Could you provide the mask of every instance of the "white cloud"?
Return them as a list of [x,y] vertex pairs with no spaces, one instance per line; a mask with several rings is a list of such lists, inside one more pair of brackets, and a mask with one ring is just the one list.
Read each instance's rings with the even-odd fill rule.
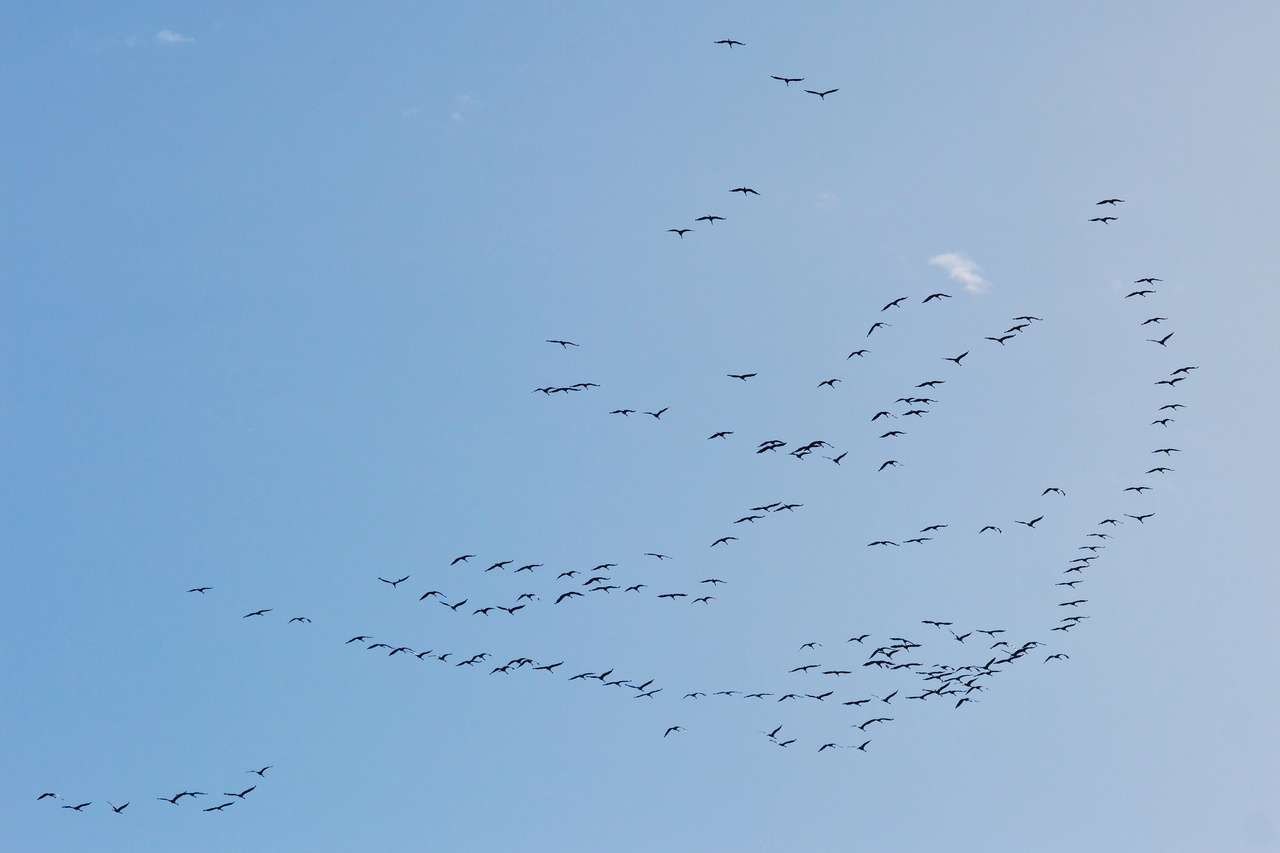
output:
[[193,42],[193,38],[184,36],[180,34],[167,29],[158,32],[155,37],[158,42],[169,44],[173,44]]
[[945,269],[951,278],[963,282],[965,290],[971,293],[982,293],[989,289],[990,283],[978,274],[980,267],[971,259],[962,253],[944,253],[929,259],[928,263]]
[[466,121],[468,113],[475,107],[482,106],[481,102],[466,94],[457,95],[455,108],[450,113],[452,119],[456,122],[461,122]]

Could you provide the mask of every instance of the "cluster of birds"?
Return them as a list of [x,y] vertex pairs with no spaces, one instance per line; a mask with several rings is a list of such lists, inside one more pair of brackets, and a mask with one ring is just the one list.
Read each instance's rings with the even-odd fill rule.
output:
[[[258,789],[258,782],[238,792],[224,792],[221,796],[233,798],[215,806],[203,807],[199,810],[205,813],[219,812],[245,801],[249,794]],[[206,791],[185,790],[170,796],[157,796],[156,800],[166,802],[172,805],[182,805],[183,798],[190,797],[193,802],[198,802],[198,798],[211,795]],[[61,804],[60,808],[82,813],[93,804],[92,800],[74,804],[69,799],[66,804]],[[132,803],[130,799],[118,805],[106,800],[107,805],[114,814],[123,814]],[[56,804],[64,799],[56,792],[43,792],[36,797],[37,802],[48,799]],[[272,769],[273,765],[267,765],[257,769],[245,772],[265,778],[266,771]]]
[[[924,619],[926,642],[897,635],[874,641],[870,633],[857,633],[830,646],[838,651],[817,662],[823,642],[809,641],[797,650],[811,657],[775,674],[777,683],[752,687],[713,685],[667,691],[653,676],[622,678],[613,666],[584,669],[561,660],[543,662],[531,654],[465,653],[377,639],[371,634],[357,634],[341,643],[396,657],[486,671],[490,677],[540,672],[572,682],[619,688],[616,694],[636,699],[675,700],[672,712],[689,702],[747,700],[781,711],[796,705],[813,703],[839,710],[839,735],[811,739],[816,751],[847,750],[866,753],[873,739],[866,735],[895,722],[894,701],[945,704],[954,709],[977,703],[993,678],[1015,664],[1038,659],[1044,664],[1069,660],[1066,652],[1049,650],[1041,639],[1007,639],[1005,628],[961,627],[946,619]],[[410,591],[411,575],[376,580],[417,598],[420,603],[436,602],[476,627],[501,613],[512,618],[531,608],[573,606],[575,601],[601,601],[614,594],[709,606],[732,580],[717,576],[699,578],[696,571],[679,582],[624,568],[617,562],[601,562],[589,568],[548,569],[546,564],[505,558],[487,564],[469,552],[456,557],[445,567],[471,572]],[[864,461],[876,474],[907,466],[909,444],[907,424],[932,414],[945,396],[944,387],[982,351],[997,354],[1045,321],[1025,313],[957,355],[939,355],[939,373],[928,376],[867,413],[872,430],[866,443],[878,450]],[[1145,524],[1155,513],[1138,509],[1105,516],[1082,536],[1053,583],[1069,613],[1045,628],[1051,634],[1067,634],[1090,618],[1079,590],[1123,524]],[[801,461],[816,454],[838,467],[860,446],[840,447],[824,439],[793,440],[757,436],[743,450],[761,458],[785,455]],[[796,500],[776,500],[747,507],[709,542],[708,548],[735,547],[759,524],[790,515],[806,505]],[[886,335],[911,310],[936,310],[954,296],[938,290],[919,297],[897,296],[880,307],[861,340]],[[1047,500],[1021,517],[982,525],[974,535],[1001,534],[1011,525],[1034,531],[1051,517],[1051,502],[1068,498],[1064,488],[1048,485],[1038,497]],[[867,547],[886,549],[925,544],[953,532],[951,522],[937,522],[902,537],[889,535],[867,543]],[[529,579],[527,589],[497,602],[469,586],[490,572]],[[785,748],[811,740],[803,733],[793,736],[786,720],[762,731],[768,743]],[[549,384],[533,390],[549,397],[600,388],[595,382]],[[1173,391],[1199,368],[1184,364],[1154,382]],[[1168,429],[1184,403],[1174,400],[1161,405],[1150,425]],[[1159,278],[1147,276],[1133,282],[1143,287],[1127,294],[1125,300],[1158,297]],[[1122,498],[1140,500],[1156,488],[1154,479],[1123,487]],[[224,794],[228,801],[201,810],[222,811],[246,799],[256,786]],[[644,414],[661,421],[669,406],[650,411],[618,406],[609,415]],[[733,445],[741,431],[721,427],[704,439]],[[184,791],[159,799],[174,805],[208,795],[201,791]],[[866,361],[873,351],[859,344],[841,362]],[[646,566],[672,560],[671,555],[654,551],[639,556]],[[577,342],[553,337],[545,342],[566,351],[582,349]],[[816,383],[825,395],[845,380],[835,375]],[[663,727],[662,738],[689,732],[682,721]],[[1140,474],[1151,479],[1173,472],[1160,463]],[[750,383],[759,372],[727,373],[731,381]],[[1170,318],[1155,315],[1139,321],[1138,327],[1158,326]],[[1168,350],[1174,333],[1145,340]],[[1169,458],[1181,448],[1162,445],[1149,452]],[[276,608],[260,608],[244,614],[243,619],[266,617]],[[729,190],[745,197],[761,194],[744,184]],[[694,220],[712,226],[726,217],[708,214]],[[62,804],[62,808],[81,813],[94,803]],[[866,677],[886,686],[874,692],[860,684]],[[1096,203],[1114,208],[1125,200],[1110,197]],[[824,99],[839,90],[803,90]],[[805,78],[774,76],[788,87]],[[59,795],[46,791],[36,799],[60,802]],[[205,596],[213,586],[196,586],[187,591]],[[307,616],[293,616],[287,624],[311,624]],[[715,42],[731,48],[746,46],[735,39]],[[1109,214],[1089,220],[1108,224],[1117,218]],[[127,801],[110,807],[118,815],[131,805]],[[456,586],[469,588],[448,593],[434,586]],[[881,453],[882,441],[891,441],[893,453]],[[682,240],[692,228],[672,228]],[[264,776],[270,766],[249,772]],[[848,743],[843,732],[858,731]]]

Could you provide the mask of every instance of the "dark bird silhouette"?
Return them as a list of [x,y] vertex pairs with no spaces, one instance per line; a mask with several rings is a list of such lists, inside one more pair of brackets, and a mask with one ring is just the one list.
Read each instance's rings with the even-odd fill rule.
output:
[[234,805],[234,802],[226,802],[216,807],[212,807],[203,809],[204,812],[212,812],[217,811],[219,812],[227,807]]
[[447,607],[455,612],[462,606],[467,603],[468,599],[464,599],[454,604],[448,604],[442,601],[440,603]]
[[1141,523],[1145,523],[1145,519],[1153,516],[1155,513],[1146,513],[1148,514],[1138,515],[1126,514],[1126,518],[1127,517],[1137,520]]
[[901,463],[896,460],[888,460],[881,465],[878,470],[883,471],[887,467],[900,467]]
[[398,580],[393,581],[378,577],[379,580],[390,585],[394,588],[409,578],[411,576],[406,576]]
[[1148,342],[1153,342],[1158,344],[1163,347],[1167,346],[1167,342],[1175,334],[1172,332],[1160,339],[1148,339],[1147,338]]
[[1137,492],[1140,494],[1145,491],[1150,489],[1153,487],[1145,486],[1138,486],[1134,487],[1127,487],[1122,491],[1132,491]]
[[671,559],[668,555],[650,552],[646,552],[643,556],[651,556],[656,558],[660,560]]
[[922,301],[923,303],[927,303],[933,300],[943,298],[952,298],[951,295],[939,292],[937,292],[925,297]]
[[884,306],[881,310],[882,312],[887,310],[892,307],[898,307],[904,301],[909,297],[903,296],[905,297],[900,297],[890,302]]
[[244,799],[247,794],[256,789],[256,785],[255,785],[239,793],[224,792],[224,796],[230,796],[239,798]]
[[296,622],[307,623],[311,623],[311,619],[307,617],[294,617],[287,621],[290,623]]
[[1152,284],[1162,282],[1163,280],[1158,278],[1150,277],[1139,279],[1134,281],[1134,283]]
[[709,436],[707,440],[719,438],[723,439],[730,435],[734,434],[733,431],[719,431]]
[[983,533],[989,530],[993,530],[998,533],[1002,533],[1001,529],[993,525],[986,525],[978,532]]
[[504,560],[506,561],[497,562],[493,564],[489,567],[484,570],[486,572],[490,571],[494,569],[500,569],[505,571],[506,566],[513,562],[513,560]]
[[1041,516],[1029,521],[1021,521],[1015,520],[1015,524],[1016,523],[1022,524],[1030,528],[1034,528],[1035,524],[1042,520],[1045,516]]
[[130,801],[117,807],[108,801],[108,804],[114,813],[118,814],[122,813],[124,809],[130,805]]
[[728,374],[727,376],[745,381],[746,380],[757,375],[756,373],[749,373],[747,374]]
[[545,342],[561,345],[562,349],[571,346],[575,347],[579,346],[578,344],[570,341],[564,340],[549,339]]
[[825,97],[840,90],[834,88],[833,89],[824,91],[805,90],[806,93],[814,94],[820,97],[820,99],[825,100]]
[[1060,653],[1051,655],[1045,658],[1044,663],[1046,663],[1051,660],[1064,660],[1069,659],[1069,656],[1064,653]]
[[951,361],[959,365],[961,364],[961,360],[969,354],[969,351],[966,351],[960,355],[956,357],[944,357],[944,361],[945,360]]
[[895,437],[905,435],[905,432],[898,430],[891,430],[879,436],[880,438]]
[[687,597],[687,594],[681,593],[669,593],[665,594],[661,594],[656,597],[661,598],[667,598],[673,600],[680,597]]
[[1152,453],[1163,453],[1169,455],[1174,452],[1181,452],[1178,448],[1163,448],[1157,449],[1152,451]]
[[1064,497],[1065,497],[1065,492],[1061,488],[1055,487],[1048,487],[1042,493],[1042,497],[1050,493],[1056,493]]
[[725,217],[718,216],[714,215],[707,215],[700,217],[696,218],[695,221],[707,221],[712,224],[716,221],[724,221]]
[[838,465],[841,464],[842,459],[846,456],[848,451],[845,451],[835,457],[829,457],[825,456],[822,458],[828,459]]
[[637,410],[629,409],[620,409],[611,411],[610,414],[622,414],[626,417],[629,417],[629,413],[633,413]]
[[1154,323],[1158,324],[1163,321],[1169,319],[1166,317],[1154,317],[1146,320],[1141,323],[1141,325],[1145,325]]
[[731,50],[735,45],[740,46],[746,46],[743,42],[732,39],[724,39],[713,42],[716,44],[722,44],[727,45]]
[[831,379],[820,382],[817,387],[830,386],[828,387],[834,388],[834,384],[843,380],[836,378],[835,379]]
[[682,240],[685,233],[689,233],[695,229],[679,229],[674,228],[667,230],[672,233],[676,233]]
[[203,594],[212,589],[212,587],[207,586],[203,587],[195,588],[187,590],[188,593],[195,592]]
[[460,562],[465,562],[477,555],[472,554],[468,554],[455,558],[450,564],[451,566],[456,564]]
[[759,195],[758,191],[751,188],[745,187],[737,187],[729,191],[731,192],[740,193],[744,195],[749,194]]
[[683,732],[686,730],[679,726],[672,726],[665,731],[663,736],[664,738],[668,735],[674,732]]
[[263,615],[268,612],[272,612],[273,609],[264,609],[246,614],[241,618],[248,618],[254,616],[259,616]]
[[642,412],[645,414],[655,417],[655,419],[660,419],[661,415],[667,411],[669,407],[665,407],[655,412]]
[[87,802],[75,806],[69,805],[64,805],[60,808],[74,810],[78,812],[82,810],[93,803]]
[[37,801],[39,801],[49,797],[58,798],[58,794],[51,792],[45,792],[37,797]]
[[555,604],[559,604],[565,600],[574,597],[581,597],[583,593],[575,591],[570,591],[562,594],[556,599]]
[[1127,294],[1125,298],[1130,298],[1136,296],[1145,297],[1150,294],[1157,292],[1153,290],[1139,290]]
[[1118,217],[1110,216],[1105,216],[1103,217],[1096,217],[1089,220],[1091,222],[1100,222],[1104,224],[1109,224],[1110,221],[1115,221]]
[[890,326],[891,325],[883,322],[877,322],[872,325],[867,333],[868,338],[876,329]]
[[1105,204],[1114,206],[1116,204],[1125,202],[1123,199],[1113,198],[1105,199],[1095,203],[1097,205],[1101,205]]
[[257,770],[246,771],[246,772],[255,774],[261,777],[265,775],[266,770],[274,768],[272,765],[269,765]]
[[1013,338],[1016,335],[1010,334],[996,337],[987,336],[985,339],[993,341],[999,343],[1004,347],[1006,341]]
[[790,78],[771,75],[771,78],[777,80],[784,82],[789,89],[790,82],[801,82],[806,78]]

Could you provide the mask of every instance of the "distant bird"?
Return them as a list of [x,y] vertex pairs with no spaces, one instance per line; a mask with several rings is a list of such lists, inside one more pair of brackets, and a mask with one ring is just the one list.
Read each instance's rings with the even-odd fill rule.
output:
[[929,295],[922,300],[923,303],[927,303],[933,300],[943,298],[952,298],[951,295],[940,292],[936,292]]
[[879,467],[878,471],[883,471],[887,467],[900,467],[901,463],[896,460],[888,460]]
[[1055,487],[1048,487],[1042,493],[1042,497],[1050,493],[1056,493],[1064,497],[1065,497],[1065,492],[1061,488]]
[[664,738],[668,735],[674,732],[683,732],[686,730],[679,726],[672,726],[666,730],[663,736]]
[[872,419],[873,422],[883,416],[887,416],[894,417],[890,412],[884,411],[880,411],[875,414]]
[[888,327],[891,325],[883,322],[875,322],[870,328],[866,336],[870,336],[876,329],[881,328]]
[[561,345],[562,349],[571,346],[575,347],[579,346],[578,344],[570,341],[562,340],[549,339],[545,342]]
[[1132,491],[1137,492],[1140,494],[1145,491],[1152,488],[1148,486],[1137,486],[1135,487],[1127,487],[1122,491]]
[[790,82],[801,82],[806,78],[790,78],[771,75],[771,78],[777,80],[784,82],[789,89]]
[[729,192],[741,193],[745,196],[746,194],[750,194],[759,195],[759,192],[751,188],[745,187],[738,187],[731,190]]
[[1034,528],[1035,524],[1042,520],[1044,517],[1043,515],[1030,521],[1021,521],[1015,520],[1015,523],[1022,524],[1030,528]]
[[570,591],[562,594],[556,599],[555,604],[559,604],[565,600],[574,597],[582,597],[583,593],[575,591]]
[[829,457],[825,456],[822,458],[828,459],[838,465],[841,464],[841,460],[847,455],[848,451],[845,451],[835,457]]
[[895,437],[905,435],[905,432],[898,430],[891,430],[879,436],[880,438]]
[[742,46],[746,46],[743,42],[732,39],[723,39],[713,42],[716,44],[726,44],[731,50],[735,45]]
[[745,374],[728,374],[727,376],[731,378],[735,378],[744,381],[757,375],[757,373],[749,373]]
[[1128,517],[1137,520],[1141,523],[1145,523],[1145,519],[1153,516],[1155,513],[1149,513],[1141,515],[1132,515],[1126,513],[1126,517]]
[[1160,339],[1148,339],[1147,338],[1148,342],[1153,342],[1158,344],[1163,347],[1167,346],[1167,341],[1174,335],[1173,331],[1168,334]]
[[465,562],[477,555],[472,554],[468,554],[455,558],[450,564],[451,566],[456,564],[460,562]]
[[689,228],[679,229],[674,228],[667,230],[672,233],[676,233],[682,240],[685,233],[689,233],[695,229],[687,229]]
[[130,805],[130,802],[127,802],[118,807],[108,801],[108,804],[114,813],[118,814],[122,813],[124,809]]
[[737,540],[737,537],[730,536],[726,536],[720,538],[713,542],[710,547],[731,541]]
[[630,412],[631,414],[637,411],[633,409],[620,409],[611,411],[610,414],[622,414],[625,416],[629,416]]
[[259,616],[263,615],[268,612],[272,612],[273,609],[264,609],[246,614],[241,618],[247,618],[255,616]]
[[846,357],[846,361],[854,356],[863,357],[870,351],[866,349],[860,349],[852,352]]
[[287,621],[290,623],[296,622],[307,623],[311,623],[312,619],[305,617],[294,617]]
[[890,302],[884,306],[881,310],[882,312],[892,307],[898,307],[901,302],[905,301],[908,297],[904,296],[896,299]]
[[393,581],[378,577],[379,580],[390,585],[394,588],[409,578],[411,576],[405,576],[398,580]]
[[203,594],[213,588],[208,586],[200,587],[187,590],[188,593],[195,592]]
[[945,360],[951,361],[959,365],[961,364],[961,360],[969,354],[969,351],[966,351],[960,355],[956,357],[944,357],[944,361]]
[[1153,290],[1139,290],[1127,294],[1125,298],[1130,298],[1136,296],[1145,297],[1150,294],[1157,292]]
[[730,435],[734,434],[733,431],[719,431],[709,436],[707,440],[719,438],[723,439]]
[[1002,533],[1001,529],[993,525],[986,525],[978,532],[983,533],[989,530],[993,530],[998,533]]
[[1152,284],[1162,282],[1164,280],[1152,277],[1147,277],[1140,279],[1136,280],[1132,283],[1139,283]]
[[700,217],[696,218],[695,221],[708,221],[710,225],[716,221],[724,221],[725,217],[718,216],[712,215],[707,215]]
[[1111,199],[1106,199],[1096,202],[1096,205],[1101,205],[1106,204],[1114,206],[1116,204],[1125,202],[1123,199],[1113,198],[1109,198]]
[[667,411],[669,407],[664,407],[656,412],[642,412],[645,414],[655,417],[655,419],[660,419],[661,415]]
[[995,337],[988,336],[984,339],[993,341],[999,343],[1004,346],[1006,341],[1013,338],[1016,335],[1010,334],[1001,336]]
[[650,552],[646,552],[643,556],[651,556],[656,558],[660,560],[670,559],[672,558],[668,555]]
[[37,797],[37,801],[39,801],[49,797],[55,798],[59,798],[57,794],[52,792],[45,792]]
[[1103,217],[1096,217],[1089,220],[1091,222],[1100,222],[1104,224],[1109,224],[1110,221],[1115,221],[1118,217],[1110,216],[1105,216]]
[[227,802],[215,807],[207,808],[203,809],[204,812],[208,812],[219,811],[219,812],[227,807],[234,805],[234,802]]
[[82,810],[93,803],[87,802],[75,806],[69,805],[64,805],[60,808],[74,810],[78,812]]
[[255,785],[239,793],[224,792],[224,796],[230,796],[239,798],[244,799],[247,794],[256,789],[256,785]]
[[834,388],[834,384],[839,382],[843,380],[837,378],[831,379],[820,382],[817,387],[830,386],[828,387]]
[[1045,658],[1045,663],[1051,660],[1064,660],[1069,659],[1069,656],[1064,653],[1059,653],[1057,654],[1051,655]]
[[840,91],[834,87],[833,89],[824,91],[806,90],[804,92],[819,96],[821,100],[825,100],[825,97],[838,91]]

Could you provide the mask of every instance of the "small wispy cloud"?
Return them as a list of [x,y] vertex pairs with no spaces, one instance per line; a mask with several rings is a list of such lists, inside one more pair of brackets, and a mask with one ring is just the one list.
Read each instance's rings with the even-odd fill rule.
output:
[[982,293],[990,288],[990,283],[979,275],[980,267],[971,259],[962,253],[944,253],[930,258],[928,263],[942,268],[947,271],[951,278],[963,282],[965,290],[971,293]]
[[167,44],[176,44],[194,42],[193,38],[185,36],[171,30],[165,29],[158,32],[155,37],[156,41]]
[[467,114],[474,108],[483,105],[480,101],[466,94],[459,94],[455,100],[455,106],[450,114],[453,121],[458,122],[463,122],[467,120]]

